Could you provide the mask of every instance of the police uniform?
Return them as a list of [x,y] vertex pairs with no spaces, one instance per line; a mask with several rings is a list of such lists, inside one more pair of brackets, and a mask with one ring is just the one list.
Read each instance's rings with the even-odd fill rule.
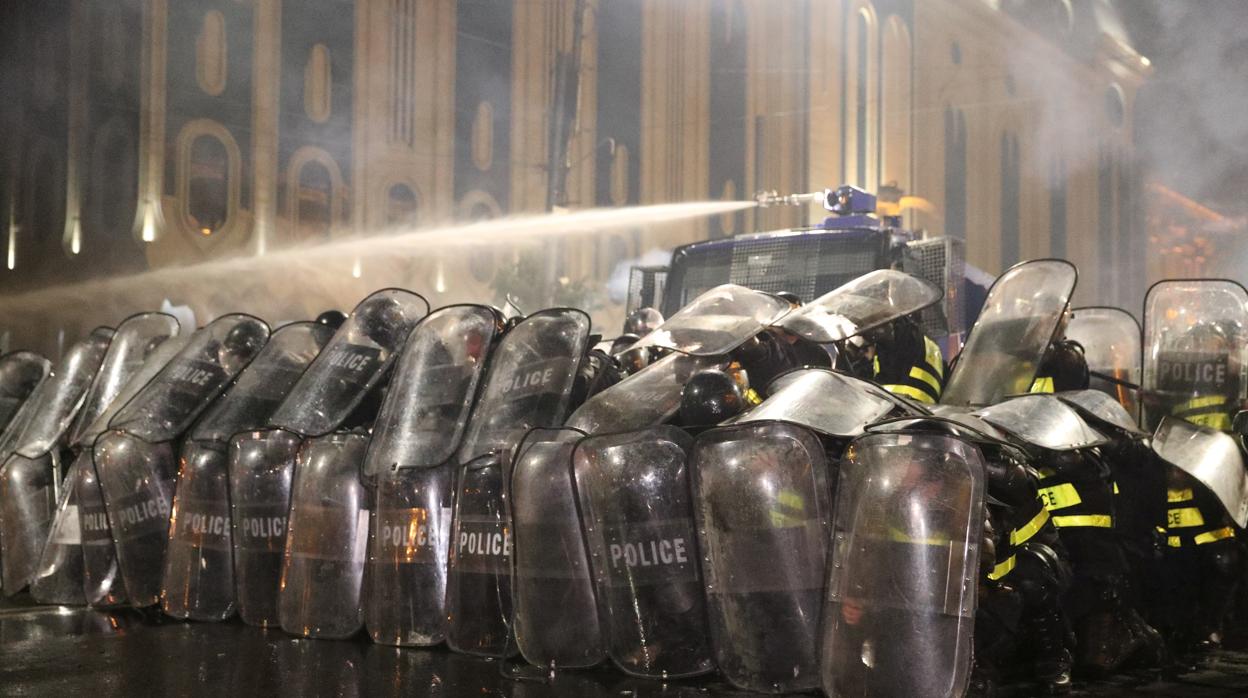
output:
[[898,322],[895,329],[896,337],[888,345],[880,344],[873,362],[873,379],[887,390],[925,404],[936,404],[939,400],[943,389],[945,374],[945,364],[940,347],[915,324],[910,322]]

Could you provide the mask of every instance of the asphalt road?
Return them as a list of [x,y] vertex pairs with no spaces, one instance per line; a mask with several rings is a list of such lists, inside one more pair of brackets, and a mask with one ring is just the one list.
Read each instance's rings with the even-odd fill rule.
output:
[[[104,614],[69,608],[7,606],[0,609],[0,691],[3,695],[107,698],[111,696],[247,696],[270,695],[311,696],[507,696],[529,698],[538,696],[619,697],[743,695],[715,679],[665,684],[630,679],[611,669],[562,673],[553,681],[536,680],[539,672],[527,667],[528,681],[503,677],[503,671],[515,671],[518,665],[458,655],[442,649],[399,649],[374,645],[363,635],[350,641],[296,639],[279,631],[250,628],[236,621],[216,624],[178,623],[135,612]],[[1121,680],[1076,686],[1076,696],[1169,696],[1200,697],[1248,695],[1248,653],[1222,653],[1206,667],[1175,682]],[[1029,687],[1014,687],[1006,693],[1011,696],[1031,695]]]

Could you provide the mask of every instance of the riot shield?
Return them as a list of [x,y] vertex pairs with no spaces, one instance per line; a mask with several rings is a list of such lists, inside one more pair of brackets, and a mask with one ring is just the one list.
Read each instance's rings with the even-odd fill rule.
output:
[[229,457],[230,501],[232,526],[231,539],[233,549],[236,604],[240,618],[247,624],[262,627],[275,626],[279,624],[278,600],[285,546],[292,477],[296,458],[301,441],[296,435],[279,430],[242,433],[231,440]]
[[1092,420],[1094,425],[1099,422],[1119,430],[1133,437],[1146,437],[1147,433],[1139,429],[1135,418],[1121,402],[1106,392],[1094,389],[1067,391],[1055,394],[1058,399],[1074,408],[1080,415]]
[[971,665],[978,568],[983,521],[984,464],[978,450],[960,439],[938,434],[869,434],[852,443],[841,466],[835,518],[833,558],[822,625],[821,684],[828,696],[963,696],[966,690]]
[[137,369],[124,383],[117,394],[94,419],[75,426],[73,434],[69,443],[75,448],[90,451],[96,439],[107,430],[113,418],[129,401],[152,381],[189,343],[194,333],[184,333],[166,339],[154,348]]
[[44,380],[51,370],[51,363],[46,359],[32,352],[19,351],[0,356],[0,433],[5,430],[22,405],[39,384]]
[[838,342],[922,310],[939,302],[943,297],[943,291],[924,279],[895,270],[885,269],[870,272],[831,291],[786,315],[775,324],[791,333],[818,343]]
[[1155,430],[1165,416],[1174,416],[1228,432],[1234,414],[1244,406],[1248,385],[1243,372],[1248,369],[1248,291],[1234,281],[1214,279],[1161,281],[1150,288],[1145,301],[1142,427],[1150,431]]
[[882,388],[872,383],[827,369],[810,368],[796,370],[782,375],[772,382],[768,389],[769,397],[753,409],[737,418],[732,423],[743,423],[767,421],[783,421],[795,423],[829,436],[844,438],[861,434],[864,427],[899,409],[906,413],[911,413],[908,407]]
[[92,453],[109,521],[119,569],[132,606],[139,607],[154,605],[159,601],[162,569],[167,542],[170,510],[177,464],[172,445],[168,443],[151,444],[124,432],[110,431],[98,438]]
[[289,633],[308,637],[345,638],[355,634],[362,626],[361,596],[368,535],[369,510],[367,493],[359,477],[368,439],[364,434],[336,433],[307,440],[300,449],[294,475],[279,600],[279,616],[282,628]]
[[1054,451],[1068,451],[1109,444],[1109,439],[1088,425],[1076,410],[1051,394],[1034,394],[1019,397],[979,410],[974,414],[1027,444]]
[[40,397],[31,420],[17,438],[14,447],[18,454],[29,459],[37,459],[53,449],[69,427],[84,400],[86,393],[107,352],[113,333],[111,328],[96,328],[88,337],[73,345],[37,393]]
[[131,378],[140,371],[147,359],[166,340],[179,334],[180,328],[178,321],[165,313],[149,312],[134,315],[123,321],[115,332],[106,354],[87,393],[82,406],[66,439],[67,444],[84,445],[89,442],[81,443],[87,429],[108,407],[117,398]]
[[822,445],[812,433],[795,425],[774,422],[722,427],[701,434],[695,443],[691,463],[694,503],[716,662],[726,679],[742,689],[775,693],[806,690],[818,687],[818,625],[823,598],[831,510],[826,459]]
[[1007,396],[1025,393],[1029,390],[1044,355],[1058,330],[1077,281],[1075,266],[1065,260],[1043,259],[1018,263],[999,277],[990,289],[984,305],[950,374],[940,400],[942,404],[973,406],[992,405]]
[[213,441],[197,442],[187,440],[182,450],[169,527],[169,536],[161,582],[161,605],[164,613],[174,618],[213,621],[223,620],[234,613],[235,600],[228,489],[227,444]]
[[1218,430],[1193,424],[1178,418],[1168,417],[1163,419],[1153,437],[1152,448],[1162,460],[1188,474],[1208,488],[1216,497],[1239,527],[1248,526],[1248,472],[1244,468],[1243,455],[1235,438]]
[[81,461],[80,474],[76,490],[78,501],[79,530],[81,534],[83,573],[82,581],[84,598],[89,606],[100,608],[110,608],[126,604],[128,598],[118,564],[109,517],[101,489],[92,451],[88,450]]
[[272,425],[306,436],[327,435],[343,424],[383,377],[413,328],[430,310],[424,297],[408,291],[390,288],[375,292],[360,302],[290,391],[272,416]]
[[666,421],[678,411],[685,384],[698,371],[726,368],[728,361],[722,357],[704,357],[677,353],[673,353],[647,366],[616,384],[596,394],[575,410],[565,425],[589,434],[605,431],[616,432],[643,429]]
[[1111,395],[1137,422],[1139,415],[1139,391],[1142,356],[1141,327],[1132,315],[1124,310],[1112,307],[1085,307],[1074,309],[1065,333],[1066,338],[1077,342],[1083,347],[1090,374],[1089,388]]
[[510,564],[512,549],[511,524],[504,499],[504,476],[500,453],[490,453],[459,468],[451,532],[451,547],[448,564],[446,606],[448,621],[446,639],[450,648],[462,653],[496,657],[511,656],[515,651],[510,630],[512,607]]
[[597,665],[606,656],[587,554],[580,526],[571,469],[572,452],[581,432],[566,430],[533,430],[522,443],[510,473],[507,492],[514,526],[512,566],[515,636],[517,647],[528,663],[545,668],[576,668]]
[[243,314],[230,314],[221,317],[194,333],[186,346],[141,390],[115,415],[109,425],[110,429],[122,431],[150,443],[170,441],[181,435],[208,406],[252,360],[268,340],[270,329],[262,320]]
[[686,432],[666,425],[647,430],[587,437],[575,447],[573,463],[583,531],[589,550],[608,656],[624,673],[645,678],[680,678],[708,673],[714,669],[708,631],[706,601],[701,575],[687,464],[692,439]]
[[399,646],[434,646],[445,639],[446,627],[445,603],[455,463],[431,468],[403,468],[381,472],[377,480],[377,500],[372,518],[369,546],[370,566],[365,597],[365,622],[374,643]]
[[560,426],[566,418],[573,385],[589,341],[590,318],[581,310],[556,308],[540,311],[529,316],[505,334],[494,352],[482,392],[472,416],[459,453],[459,462],[464,463],[491,452],[510,452],[530,428]]
[[456,305],[437,310],[421,321],[411,333],[404,346],[378,417],[365,461],[365,475],[373,476],[402,467],[432,467],[447,463],[452,457],[465,429],[479,382],[498,331],[499,319],[492,309],[475,305]]
[[84,468],[91,468],[91,451],[81,451],[71,465],[65,477],[50,530],[41,552],[35,575],[30,584],[31,596],[38,602],[44,604],[85,605],[83,586],[83,556],[77,492]]
[[50,530],[57,502],[56,491],[59,473],[54,454],[45,453],[37,458],[30,459],[15,453],[8,458],[0,469],[0,558],[4,593],[10,597],[25,588],[37,571],[41,551]]
[[277,329],[246,369],[241,372],[233,386],[207,409],[190,432],[190,440],[226,444],[235,433],[265,426],[276,409],[329,340],[334,331],[328,326],[313,322],[298,322],[285,325]]
[[789,303],[779,297],[731,284],[725,284],[704,292],[666,320],[656,329],[642,337],[629,349],[652,347],[668,348],[683,353],[704,356],[714,356],[728,353],[782,318],[790,309]]

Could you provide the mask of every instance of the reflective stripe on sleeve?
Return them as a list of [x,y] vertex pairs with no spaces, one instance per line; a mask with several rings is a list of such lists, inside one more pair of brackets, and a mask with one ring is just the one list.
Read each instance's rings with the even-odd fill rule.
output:
[[1050,515],[1047,508],[1042,508],[1039,513],[1023,526],[1010,532],[1010,542],[1014,545],[1021,545],[1027,541],[1037,533],[1049,519]]
[[1236,537],[1234,531],[1230,526],[1197,535],[1194,539],[1195,544],[1200,545],[1212,543],[1217,541]]
[[910,368],[909,377],[922,381],[933,389],[932,390],[939,395],[941,389],[939,379],[926,370],[918,366]]
[[1004,561],[995,565],[993,569],[988,576],[989,579],[995,581],[1000,579],[1013,570],[1016,564],[1016,555],[1012,555]]
[[934,404],[935,400],[927,393],[921,389],[910,386],[898,384],[888,384],[881,386],[890,392],[908,397],[925,404]]
[[1084,515],[1056,516],[1052,517],[1054,525],[1060,528],[1089,527],[1111,528],[1113,524],[1112,516],[1100,514],[1094,515]]
[[926,362],[935,372],[939,377],[943,378],[943,354],[940,349],[939,345],[930,338],[925,336],[924,338],[925,346],[925,358]]

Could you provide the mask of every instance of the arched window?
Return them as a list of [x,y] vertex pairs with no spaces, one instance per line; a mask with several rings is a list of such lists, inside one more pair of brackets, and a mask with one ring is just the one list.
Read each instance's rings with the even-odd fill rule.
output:
[[1001,139],[1001,161],[1000,178],[1001,202],[1001,234],[1000,265],[1003,270],[1018,262],[1020,255],[1020,237],[1021,213],[1020,208],[1021,194],[1020,190],[1021,180],[1019,143],[1016,135],[1009,133],[1003,133]]
[[99,239],[109,239],[130,227],[134,220],[137,203],[137,151],[132,134],[120,118],[108,122],[95,133],[90,160],[90,167],[82,210],[85,236]]
[[967,127],[964,113],[959,109],[950,108],[945,111],[945,233],[950,236],[966,239],[967,206]]
[[386,210],[386,217],[387,225],[397,226],[402,225],[413,225],[418,221],[419,203],[417,195],[413,189],[404,183],[396,183],[390,187],[387,193]]
[[220,139],[213,135],[201,134],[191,142],[187,197],[187,212],[196,231],[205,236],[209,236],[224,227],[229,215],[229,157],[227,149]]
[[847,31],[846,51],[847,81],[846,97],[847,135],[846,139],[848,180],[863,188],[874,191],[879,185],[879,100],[878,31],[874,8],[865,0],[856,4]]
[[911,74],[912,52],[910,36],[905,21],[895,15],[889,18],[883,44],[882,91],[882,105],[883,139],[881,144],[883,173],[881,182],[894,183],[905,193],[910,191],[911,109]]
[[295,214],[295,229],[296,239],[328,239],[332,222],[333,179],[327,167],[317,160],[308,160],[299,168],[296,189]]
[[1063,259],[1067,257],[1067,180],[1065,163],[1059,159],[1054,161],[1050,174],[1049,188],[1050,192],[1050,256]]

